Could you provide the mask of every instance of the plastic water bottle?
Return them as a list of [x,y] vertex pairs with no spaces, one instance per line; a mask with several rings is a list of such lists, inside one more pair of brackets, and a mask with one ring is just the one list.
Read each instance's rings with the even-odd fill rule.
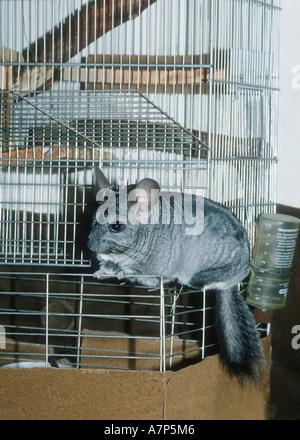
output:
[[285,305],[288,289],[300,222],[298,218],[291,216],[279,214],[264,214],[259,217],[258,233],[257,240],[254,248],[254,252],[252,270],[252,275],[248,284],[247,295],[246,299],[249,304],[261,310],[269,311],[270,310],[282,309]]

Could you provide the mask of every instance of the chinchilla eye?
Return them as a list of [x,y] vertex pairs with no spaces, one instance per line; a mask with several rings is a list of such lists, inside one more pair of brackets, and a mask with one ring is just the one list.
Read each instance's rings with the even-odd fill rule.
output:
[[117,222],[113,224],[109,224],[108,227],[109,231],[114,232],[120,232],[124,230],[125,226],[125,225],[118,222]]

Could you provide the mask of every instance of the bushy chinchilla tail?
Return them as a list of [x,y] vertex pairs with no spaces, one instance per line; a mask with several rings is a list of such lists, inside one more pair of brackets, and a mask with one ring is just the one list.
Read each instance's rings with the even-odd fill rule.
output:
[[235,375],[240,381],[251,383],[255,385],[259,384],[264,368],[264,355],[256,325],[253,315],[246,302],[240,293],[238,287],[216,291],[216,323],[217,331],[220,347],[220,358],[230,374]]

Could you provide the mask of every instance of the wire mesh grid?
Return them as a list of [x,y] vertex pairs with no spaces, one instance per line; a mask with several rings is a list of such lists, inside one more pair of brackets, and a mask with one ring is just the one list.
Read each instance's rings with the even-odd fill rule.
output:
[[[251,247],[255,239],[255,225],[260,214],[275,211],[276,199],[278,81],[280,0],[205,0],[201,1],[161,0],[90,0],[42,1],[16,0],[15,2],[4,1],[0,3],[2,30],[0,34],[0,80],[2,89],[11,90],[16,86],[19,91],[56,89],[61,90],[123,90],[132,87],[144,93],[156,105],[207,144],[209,162],[208,183],[199,182],[203,195],[228,206],[242,222],[248,231]],[[165,185],[174,188],[176,184],[174,175]],[[161,158],[158,169],[165,159]],[[141,170],[145,163],[139,162]],[[193,186],[198,192],[198,183]],[[112,176],[116,168],[111,167]],[[152,161],[150,156],[143,160]],[[159,176],[164,180],[163,171]]]
[[96,194],[93,190],[93,167],[101,167],[111,182],[129,184],[146,176],[157,179],[162,187],[201,193],[206,192],[207,174],[207,147],[196,137],[138,92],[47,91],[23,96],[15,92],[2,94],[3,101],[1,106],[2,140],[0,146],[1,182],[0,201],[0,246],[1,252],[0,263],[4,264],[89,265],[89,261],[82,249],[80,222],[84,214],[86,205],[92,204]]
[[203,292],[171,289],[164,288],[162,279],[160,288],[149,292],[146,288],[110,285],[101,286],[88,275],[53,274],[47,273],[25,273],[18,276],[14,273],[2,273],[1,278],[0,307],[0,321],[5,329],[5,350],[0,351],[0,365],[25,362],[49,362],[49,365],[76,368],[107,368],[161,370],[179,368],[198,361],[218,350],[214,326],[209,323],[213,320],[208,314],[214,314],[214,297]]
[[[47,0],[5,0],[0,2],[0,65],[1,111],[0,262],[2,266],[13,265],[14,273],[3,275],[2,307],[5,325],[10,314],[16,318],[27,317],[30,327],[33,320],[40,321],[33,330],[25,329],[25,343],[9,346],[13,360],[18,352],[30,352],[33,334],[39,334],[34,342],[42,352],[41,359],[36,352],[33,358],[45,360],[54,353],[70,348],[66,364],[77,365],[83,350],[78,348],[79,333],[61,326],[79,324],[80,291],[87,293],[81,304],[91,304],[88,293],[115,287],[103,286],[95,291],[93,279],[80,274],[72,280],[69,275],[60,283],[60,272],[70,265],[89,270],[90,260],[84,249],[84,221],[95,198],[92,168],[100,165],[110,181],[133,183],[146,175],[158,179],[162,188],[192,192],[209,197],[228,206],[247,228],[251,247],[254,243],[256,222],[261,213],[275,211],[276,190],[279,29],[280,0],[135,0]],[[210,354],[210,344],[202,340],[214,328],[210,296],[199,292],[200,309],[198,318],[200,358]],[[56,274],[25,273],[41,266],[55,266]],[[120,340],[131,354],[136,339],[121,334]],[[39,301],[39,306],[26,306],[19,315],[17,300]],[[52,319],[63,320],[63,314],[74,316],[55,330]],[[135,321],[125,318],[120,332],[124,334]],[[116,337],[102,333],[101,347],[106,340],[113,344]],[[7,332],[22,333],[20,320]],[[92,347],[87,364],[95,360],[97,347]],[[128,355],[126,366],[136,367],[137,360]],[[89,342],[97,340],[99,335],[90,336],[95,329],[89,327]],[[76,293],[64,291],[67,284],[77,288]],[[51,342],[52,327],[60,342]],[[73,338],[62,343],[62,332]],[[178,301],[195,295],[179,295]],[[110,325],[124,319],[108,319]],[[60,302],[57,311],[51,304]],[[170,309],[163,311],[169,320]],[[98,300],[102,308],[105,297]],[[36,287],[42,278],[43,287]],[[213,342],[212,353],[218,348]],[[53,287],[55,279],[59,287]]]
[[212,99],[212,131],[209,197],[227,205],[238,217],[247,229],[251,246],[255,243],[255,225],[260,214],[267,212],[276,212],[276,190],[278,106],[279,78],[279,40],[280,1],[245,1],[217,0],[214,4],[214,10],[218,20],[214,25],[212,38],[216,47],[213,58]]

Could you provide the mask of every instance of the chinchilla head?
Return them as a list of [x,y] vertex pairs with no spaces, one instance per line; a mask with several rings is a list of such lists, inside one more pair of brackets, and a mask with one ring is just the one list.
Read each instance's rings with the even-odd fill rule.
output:
[[152,179],[143,179],[136,185],[115,187],[110,184],[100,170],[96,168],[96,179],[98,191],[96,199],[99,203],[99,207],[94,217],[90,234],[88,240],[88,245],[90,249],[98,254],[114,254],[116,255],[125,254],[129,255],[138,252],[141,243],[148,237],[153,226],[149,217],[151,213],[155,212],[155,205],[157,205],[159,188],[158,183]]
[[130,225],[119,222],[113,223],[99,224],[95,216],[93,221],[92,228],[88,240],[88,244],[89,248],[97,254],[117,254],[124,253],[128,252],[128,249],[134,245],[135,237],[136,233]]

